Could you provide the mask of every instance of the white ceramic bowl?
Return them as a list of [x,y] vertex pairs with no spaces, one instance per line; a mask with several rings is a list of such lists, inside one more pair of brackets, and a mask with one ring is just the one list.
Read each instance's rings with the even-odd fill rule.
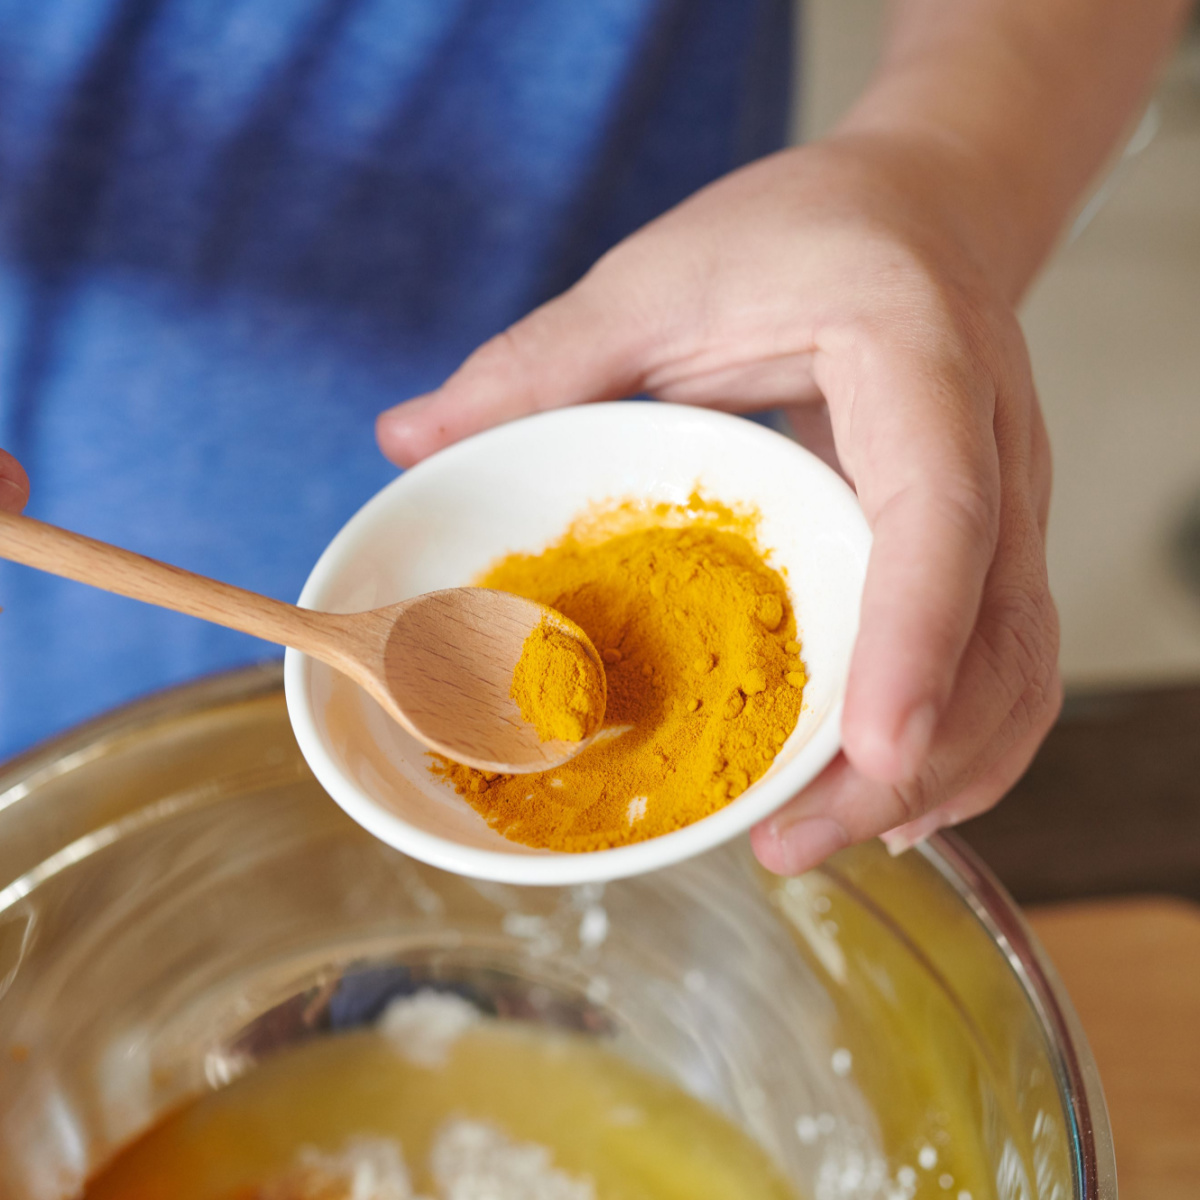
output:
[[300,748],[321,784],[348,814],[382,840],[418,859],[456,873],[511,883],[557,885],[618,878],[660,868],[724,843],[776,809],[814,778],[839,749],[841,711],[870,542],[869,530],[851,489],[816,457],[785,437],[741,418],[704,410],[650,402],[621,402],[555,411],[507,424],[446,449],[389,484],[351,519],[321,556],[302,591],[300,605],[340,613],[375,608],[430,590],[464,585],[509,551],[539,551],[562,534],[573,519],[593,501],[634,497],[682,503],[695,486],[722,502],[754,505],[763,515],[759,534],[773,565],[786,571],[809,677],[798,725],[767,773],[725,808],[685,828],[626,847],[574,854],[532,849],[502,838],[446,784],[429,775],[425,748],[388,718],[366,694],[332,669],[288,649],[285,662],[286,703]]

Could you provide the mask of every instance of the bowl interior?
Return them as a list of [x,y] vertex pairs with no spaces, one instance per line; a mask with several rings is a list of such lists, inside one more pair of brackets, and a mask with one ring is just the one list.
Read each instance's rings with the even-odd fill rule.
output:
[[243,672],[156,698],[74,735],[0,774],[0,1197],[13,1200],[62,1200],[117,1149],[172,1111],[287,1047],[371,1022],[390,996],[430,987],[464,994],[485,1013],[580,1032],[707,1101],[753,1136],[806,1200],[829,1197],[1113,1200],[1111,1141],[1093,1067],[1010,902],[942,842],[893,859],[877,844],[857,847],[798,880],[775,880],[756,869],[744,841],[656,874],[599,887],[520,889],[461,878],[417,863],[372,838],[331,805],[299,760],[273,674]]
[[380,607],[427,591],[468,584],[495,560],[512,551],[536,552],[562,535],[573,519],[595,502],[632,497],[680,503],[696,488],[726,503],[751,505],[762,514],[760,538],[791,587],[809,680],[799,724],[767,775],[719,813],[681,831],[629,847],[579,856],[526,848],[501,837],[445,783],[430,776],[425,748],[388,718],[366,694],[330,668],[288,651],[287,698],[300,746],[319,779],[348,812],[383,840],[440,867],[513,882],[562,883],[634,873],[686,857],[732,836],[778,806],[816,774],[837,750],[839,718],[870,538],[851,489],[817,459],[789,440],[750,422],[720,414],[652,403],[619,403],[551,413],[503,426],[448,449],[390,484],[348,523],[317,564],[300,599],[304,606],[342,612]]

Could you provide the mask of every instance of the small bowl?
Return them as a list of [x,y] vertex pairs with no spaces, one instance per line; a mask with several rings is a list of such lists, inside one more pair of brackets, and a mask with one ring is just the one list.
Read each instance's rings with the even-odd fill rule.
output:
[[335,537],[314,568],[301,594],[300,605],[339,613],[375,608],[440,588],[468,585],[495,560],[512,551],[537,552],[562,535],[574,518],[596,501],[629,497],[683,503],[694,488],[725,503],[751,505],[763,515],[759,533],[772,565],[786,572],[809,678],[798,724],[769,771],[725,808],[685,828],[624,847],[581,853],[562,853],[531,848],[505,839],[446,784],[429,774],[427,751],[344,676],[290,649],[285,658],[287,708],[303,755],[322,785],[348,814],[383,841],[437,868],[508,883],[558,885],[619,878],[661,868],[724,843],[780,807],[814,778],[839,750],[842,705],[871,538],[856,497],[838,475],[793,441],[747,420],[707,410],[656,403],[619,402],[555,411],[507,424],[448,448],[399,477],[368,502]]

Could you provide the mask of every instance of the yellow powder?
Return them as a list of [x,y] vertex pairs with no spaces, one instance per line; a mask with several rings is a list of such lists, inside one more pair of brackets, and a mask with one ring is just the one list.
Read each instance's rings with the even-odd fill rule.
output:
[[523,718],[534,726],[541,741],[562,740],[577,742],[593,733],[603,717],[605,705],[605,682],[603,674],[579,639],[544,618],[525,640],[513,678],[511,696],[517,703]]
[[767,564],[756,537],[755,519],[693,494],[687,505],[621,503],[586,514],[562,539],[537,555],[511,555],[494,565],[477,583],[532,598],[561,612],[583,629],[603,656],[607,681],[606,726],[626,730],[608,739],[603,734],[569,763],[540,775],[490,776],[436,757],[431,769],[446,780],[504,836],[524,844],[566,851],[587,851],[643,840],[689,824],[723,807],[764,774],[794,727],[801,708],[805,675],[794,618],[783,577]]

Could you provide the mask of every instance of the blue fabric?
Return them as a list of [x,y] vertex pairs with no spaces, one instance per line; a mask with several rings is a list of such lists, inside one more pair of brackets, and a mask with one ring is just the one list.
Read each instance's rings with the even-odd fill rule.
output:
[[[0,0],[0,441],[32,474],[32,515],[270,594],[292,599],[323,546],[355,509],[395,473],[374,447],[372,424],[377,411],[438,384],[476,345],[573,281],[611,244],[716,176],[783,144],[787,106],[791,0],[7,0]],[[276,653],[255,640],[0,562],[0,758],[68,724],[153,688]]]

